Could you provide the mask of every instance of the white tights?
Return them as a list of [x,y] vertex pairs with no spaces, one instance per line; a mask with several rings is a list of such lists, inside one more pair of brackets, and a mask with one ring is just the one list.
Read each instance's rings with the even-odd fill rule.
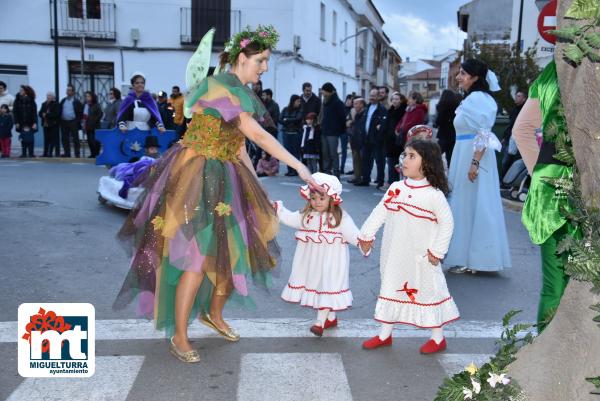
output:
[[336,317],[336,313],[330,309],[319,309],[317,315],[317,320],[316,324],[320,326],[321,327],[323,327],[326,319],[330,321],[334,321]]

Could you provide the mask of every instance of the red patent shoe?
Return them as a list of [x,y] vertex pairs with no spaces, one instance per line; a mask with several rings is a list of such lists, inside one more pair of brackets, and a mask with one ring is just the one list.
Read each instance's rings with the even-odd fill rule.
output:
[[375,349],[384,346],[391,346],[392,344],[392,337],[391,335],[387,338],[385,340],[381,340],[378,335],[376,335],[368,340],[364,341],[362,345],[364,349]]
[[445,338],[438,344],[432,339],[431,339],[421,346],[420,351],[423,354],[431,354],[443,351],[445,350],[447,346]]
[[329,321],[331,320],[326,319],[324,324],[323,329],[328,329],[332,328],[337,327],[337,317],[336,319]]
[[316,336],[321,337],[323,333],[323,327],[317,325],[313,325],[310,329],[311,332]]

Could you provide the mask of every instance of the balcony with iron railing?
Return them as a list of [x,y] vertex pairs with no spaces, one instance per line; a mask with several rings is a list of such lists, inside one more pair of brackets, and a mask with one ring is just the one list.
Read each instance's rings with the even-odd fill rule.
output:
[[[115,16],[116,6],[113,2],[102,2],[99,0],[50,0],[50,17],[51,37],[54,38],[56,33],[59,38],[79,38],[84,37],[88,39],[111,41],[116,41],[116,20]],[[54,30],[54,2],[57,1],[57,32]]]
[[193,7],[182,7],[180,10],[180,44],[197,45],[203,36],[210,28],[215,27],[216,31],[213,40],[213,44],[217,46],[223,46],[226,41],[233,35],[241,31],[241,10],[197,8]]

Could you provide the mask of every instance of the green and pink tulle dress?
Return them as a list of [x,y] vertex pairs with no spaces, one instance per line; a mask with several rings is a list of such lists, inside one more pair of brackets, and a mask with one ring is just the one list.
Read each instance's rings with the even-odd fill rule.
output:
[[213,292],[250,303],[247,278],[253,277],[255,282],[268,286],[271,271],[275,266],[279,251],[275,239],[278,228],[277,216],[265,192],[253,174],[239,158],[240,149],[245,145],[245,138],[239,129],[239,115],[246,111],[259,121],[269,120],[268,113],[255,94],[232,73],[224,73],[204,79],[190,99],[193,103],[194,115],[183,138],[168,150],[137,184],[146,189],[118,234],[132,255],[130,270],[113,307],[120,310],[137,297],[139,315],[154,318],[156,329],[165,329],[168,336],[174,331],[176,287],[183,273],[189,271],[206,274],[194,303],[190,322],[201,312],[209,310],[210,298]]

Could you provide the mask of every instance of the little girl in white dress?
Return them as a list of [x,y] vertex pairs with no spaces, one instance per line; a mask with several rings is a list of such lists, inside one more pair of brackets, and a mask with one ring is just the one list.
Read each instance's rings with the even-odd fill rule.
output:
[[286,301],[317,309],[317,321],[309,330],[318,337],[322,336],[323,330],[337,326],[336,312],[349,308],[352,304],[352,294],[349,287],[349,251],[348,244],[358,245],[358,229],[351,217],[340,208],[342,188],[340,181],[334,176],[316,172],[312,176],[325,192],[321,194],[310,190],[307,185],[301,187],[300,193],[308,202],[302,211],[291,212],[283,206],[281,201],[274,202],[280,222],[297,230],[295,234],[297,245],[293,261],[291,274],[288,282],[282,293],[281,297]]
[[406,145],[402,167],[403,181],[394,182],[363,225],[359,237],[362,252],[369,252],[378,230],[385,223],[382,241],[380,266],[381,278],[381,287],[375,311],[375,320],[381,323],[380,333],[362,344],[364,349],[371,349],[391,345],[394,324],[406,324],[431,330],[431,339],[420,348],[421,353],[430,354],[447,349],[442,327],[460,317],[454,301],[448,290],[441,264],[449,245],[453,230],[453,217],[446,198],[448,187],[441,157],[441,152],[437,143],[423,139],[414,139]]

